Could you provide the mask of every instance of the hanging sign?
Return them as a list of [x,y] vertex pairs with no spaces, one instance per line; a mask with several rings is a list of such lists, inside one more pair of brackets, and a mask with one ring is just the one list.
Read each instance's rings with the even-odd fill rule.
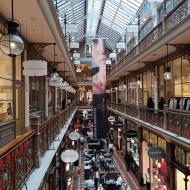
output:
[[126,137],[131,138],[137,137],[137,131],[133,129],[129,130],[127,130],[126,135]]
[[118,121],[119,122],[115,122],[114,125],[115,128],[119,128],[123,127],[123,123]]
[[109,116],[108,119],[109,122],[115,122],[115,117],[113,116]]
[[151,146],[148,151],[148,153],[149,157],[155,159],[162,158],[164,154],[164,150],[160,147],[156,146]]

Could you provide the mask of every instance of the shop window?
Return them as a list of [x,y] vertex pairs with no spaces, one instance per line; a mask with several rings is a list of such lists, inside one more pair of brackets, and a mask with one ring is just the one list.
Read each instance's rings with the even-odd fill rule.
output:
[[158,89],[159,97],[164,97],[164,76],[163,78],[164,74],[164,66],[163,65],[159,67],[159,80]]
[[164,11],[163,4],[160,9],[158,11],[158,23],[162,21],[163,19],[163,13],[164,13],[163,9]]
[[166,5],[165,3],[166,8],[166,12],[170,12],[168,11],[172,10],[173,6],[173,0],[170,0],[166,1]]
[[173,3],[174,7],[178,5],[181,1],[182,0],[173,0]]
[[53,87],[50,87],[49,85],[48,90],[48,108],[51,107],[53,107]]
[[41,116],[42,121],[43,120],[44,114],[44,95],[45,97],[44,92],[44,86],[43,77],[31,77],[29,78],[30,84],[30,97],[29,95],[30,112],[31,114],[35,114]]
[[57,89],[57,108],[61,108],[61,101],[62,103],[61,96],[61,89]]
[[22,69],[21,64],[21,56],[17,56],[16,59],[16,80],[21,80],[21,67]]
[[13,91],[12,80],[8,80],[6,79],[0,78],[0,122],[1,122],[13,119]]
[[147,101],[149,97],[153,97],[152,98],[154,97],[153,91],[154,93],[154,76],[152,71],[146,71],[148,72],[144,72],[143,75],[143,103],[145,107],[147,105]]
[[12,65],[12,59],[1,52],[0,53],[0,91],[0,122],[1,122],[13,119],[13,91],[12,72],[13,74]]

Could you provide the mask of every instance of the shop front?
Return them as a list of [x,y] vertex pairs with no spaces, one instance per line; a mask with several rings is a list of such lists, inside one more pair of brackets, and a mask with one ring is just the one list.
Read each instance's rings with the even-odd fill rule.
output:
[[175,152],[174,161],[173,159],[172,163],[175,169],[175,187],[176,185],[175,190],[182,190],[182,189],[186,190],[190,190],[190,150],[188,151],[182,147],[178,146],[175,146]]
[[[168,164],[166,158],[166,142],[163,138],[158,136],[147,130],[143,129],[143,133],[142,152],[142,171],[144,182],[144,184],[150,183],[151,190],[168,190],[167,184],[168,174]],[[152,147],[154,147],[156,153],[158,150],[162,150],[162,155],[151,157],[149,152]]]
[[[129,155],[130,165],[130,169],[132,170],[136,177],[138,177],[139,169],[139,143],[138,132],[138,128],[137,124],[131,121],[127,120],[126,135],[126,140],[127,138],[126,145],[126,155]],[[136,135],[134,136],[130,134],[130,135],[132,136],[128,136],[129,134],[128,132],[135,132]],[[127,161],[126,162],[127,164]]]

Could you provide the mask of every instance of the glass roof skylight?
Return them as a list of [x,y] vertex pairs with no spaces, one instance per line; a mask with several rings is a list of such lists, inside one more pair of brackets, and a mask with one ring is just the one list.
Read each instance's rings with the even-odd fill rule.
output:
[[87,17],[87,26],[86,35],[89,37],[96,37],[96,32],[99,21],[101,11],[102,11],[103,0],[88,0]]
[[136,13],[144,0],[53,0],[56,8],[56,5],[59,13],[60,21],[64,33],[64,18],[66,13],[67,24],[71,23],[77,25],[79,31],[68,34],[76,39],[74,40],[81,42],[85,40],[85,36],[87,38],[99,37],[108,38],[107,47],[115,50],[115,45],[118,40],[122,38],[126,33],[127,28],[130,23],[136,23],[137,21]]

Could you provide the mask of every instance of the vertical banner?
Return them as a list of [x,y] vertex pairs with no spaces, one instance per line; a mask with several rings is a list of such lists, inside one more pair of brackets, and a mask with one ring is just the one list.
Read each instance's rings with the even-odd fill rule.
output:
[[93,101],[93,138],[95,139],[106,138],[107,134],[107,125],[106,96],[106,60],[105,47],[105,43],[104,39],[94,39],[92,45],[92,81]]

